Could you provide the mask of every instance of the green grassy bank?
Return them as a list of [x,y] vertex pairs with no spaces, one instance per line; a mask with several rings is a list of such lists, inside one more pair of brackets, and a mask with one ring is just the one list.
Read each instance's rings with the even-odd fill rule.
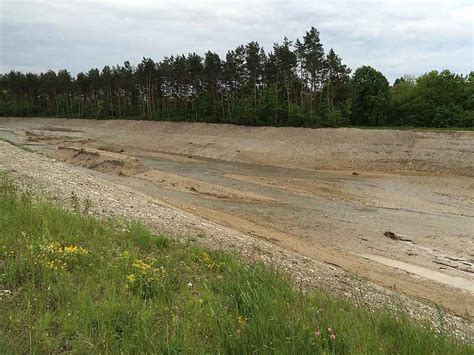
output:
[[46,199],[38,199],[18,191],[5,175],[0,175],[0,353],[167,353],[227,353],[234,354],[257,353],[354,353],[451,354],[472,353],[473,348],[454,340],[447,334],[437,334],[427,325],[414,323],[405,316],[382,312],[374,314],[347,302],[319,293],[304,294],[294,288],[287,277],[260,264],[245,264],[232,255],[214,252],[170,240],[166,236],[154,234],[141,225],[99,220],[83,213],[76,202],[76,212],[68,212]]

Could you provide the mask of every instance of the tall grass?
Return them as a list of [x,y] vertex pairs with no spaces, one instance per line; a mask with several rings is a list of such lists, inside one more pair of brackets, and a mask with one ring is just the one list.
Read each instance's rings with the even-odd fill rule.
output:
[[387,312],[371,313],[350,303],[318,293],[305,294],[295,289],[287,277],[258,263],[249,265],[228,254],[215,252],[175,242],[162,235],[156,235],[139,223],[126,224],[115,221],[102,221],[86,215],[77,208],[69,213],[47,200],[33,198],[17,191],[8,179],[0,177],[0,353],[168,353],[228,353],[233,354],[256,353],[356,353],[451,354],[472,353],[472,347],[460,343],[446,335],[438,335],[426,324],[415,324],[402,314],[395,315]]

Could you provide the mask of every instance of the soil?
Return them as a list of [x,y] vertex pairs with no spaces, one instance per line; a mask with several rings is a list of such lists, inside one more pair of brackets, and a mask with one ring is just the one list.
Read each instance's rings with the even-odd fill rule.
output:
[[95,149],[82,147],[80,148],[58,146],[57,158],[68,163],[81,166],[110,174],[116,174],[126,176],[136,175],[142,173],[148,169],[136,159],[119,153],[107,152]]
[[0,169],[14,171],[20,181],[37,184],[57,196],[64,196],[73,192],[92,201],[95,213],[143,219],[154,228],[163,229],[188,241],[190,236],[202,244],[237,252],[251,259],[261,259],[286,270],[299,282],[322,288],[374,306],[393,305],[402,299],[413,314],[432,319],[437,312],[428,305],[439,304],[452,314],[451,323],[472,329],[471,319],[474,311],[474,132],[455,132],[335,129],[253,128],[211,124],[23,118],[0,118],[0,138],[23,145],[53,159],[26,152],[5,143],[0,145]]

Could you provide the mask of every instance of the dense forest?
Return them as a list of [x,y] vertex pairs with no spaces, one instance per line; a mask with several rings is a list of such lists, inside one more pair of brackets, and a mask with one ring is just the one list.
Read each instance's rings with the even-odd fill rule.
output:
[[39,74],[12,72],[0,75],[0,116],[46,116],[100,118],[117,118],[159,120],[216,122],[250,125],[295,126],[315,127],[352,125],[363,126],[470,127],[474,127],[474,71],[467,75],[458,75],[447,70],[430,72],[416,78],[407,76],[397,79],[392,86],[381,72],[369,66],[359,67],[351,76],[351,71],[332,48],[326,53],[321,42],[319,32],[312,27],[302,38],[292,42],[285,37],[282,43],[275,43],[271,51],[267,52],[255,41],[226,52],[225,59],[210,51],[201,56],[195,53],[166,57],[158,62],[146,57],[135,67],[128,62],[112,67],[106,66],[101,70],[94,68],[73,78],[67,70],[51,71]]

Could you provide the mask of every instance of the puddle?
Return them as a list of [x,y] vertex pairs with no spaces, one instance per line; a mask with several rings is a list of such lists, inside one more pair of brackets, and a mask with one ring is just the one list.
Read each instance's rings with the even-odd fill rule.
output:
[[474,293],[474,281],[467,279],[459,277],[448,275],[443,273],[419,266],[387,258],[382,256],[367,254],[356,254],[362,257],[385,265],[409,272],[418,276],[426,278],[449,286],[457,288],[462,289],[469,292]]

